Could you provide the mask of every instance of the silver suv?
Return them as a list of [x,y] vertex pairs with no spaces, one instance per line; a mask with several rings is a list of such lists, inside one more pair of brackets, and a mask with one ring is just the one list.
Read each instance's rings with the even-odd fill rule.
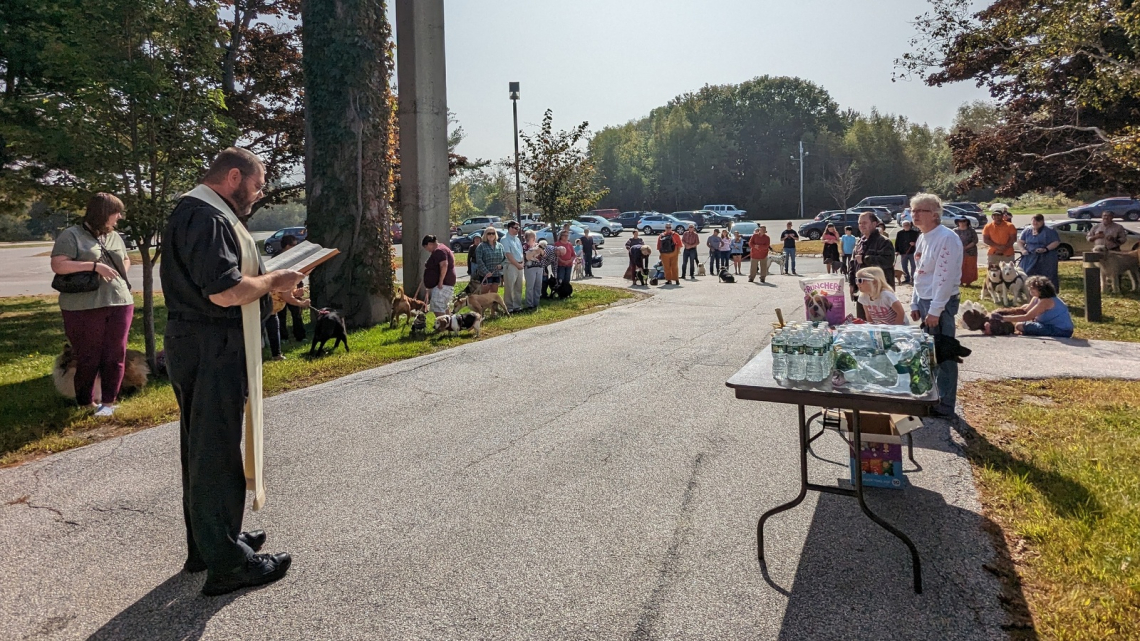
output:
[[465,235],[483,230],[487,227],[491,225],[499,226],[501,218],[497,216],[479,216],[469,218],[465,220],[457,227],[458,235]]

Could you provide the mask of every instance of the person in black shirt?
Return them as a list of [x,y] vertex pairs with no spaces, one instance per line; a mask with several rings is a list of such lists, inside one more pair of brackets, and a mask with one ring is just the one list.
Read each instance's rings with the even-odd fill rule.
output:
[[184,572],[209,571],[202,593],[213,596],[278,580],[286,574],[292,559],[288,554],[256,554],[267,538],[263,531],[241,532],[247,483],[242,451],[243,415],[248,389],[242,306],[260,301],[263,319],[270,311],[269,292],[292,290],[305,275],[288,269],[261,275],[242,275],[242,248],[256,253],[256,246],[237,218],[247,216],[264,187],[264,168],[257,156],[247,151],[229,147],[213,161],[201,185],[181,198],[162,233],[164,253],[159,272],[168,312],[164,343],[168,372],[180,411],[182,487],[188,552]]
[[916,244],[920,234],[918,230],[913,228],[912,222],[908,220],[904,220],[902,224],[902,229],[896,234],[895,245],[895,251],[900,257],[901,267],[906,279],[905,284],[912,284],[913,280],[915,265],[915,258]]
[[[875,216],[870,212],[863,212],[859,218],[858,225],[862,236],[856,243],[855,249],[851,259],[851,266],[848,271],[849,283],[853,297],[858,297],[858,291],[855,272],[866,267],[878,267],[883,270],[886,279],[891,288],[895,287],[894,269],[895,249],[890,240],[879,233],[877,226],[878,222]],[[857,313],[859,317],[866,319],[862,306],[857,303]]]
[[788,222],[785,229],[781,234],[780,238],[783,242],[784,256],[784,261],[782,273],[786,276],[789,272],[794,275],[799,275],[796,271],[796,241],[800,236],[793,228],[793,224]]

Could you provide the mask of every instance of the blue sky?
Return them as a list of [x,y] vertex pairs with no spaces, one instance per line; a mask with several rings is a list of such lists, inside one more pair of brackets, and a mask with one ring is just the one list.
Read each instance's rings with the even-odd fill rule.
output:
[[873,107],[935,126],[949,126],[960,103],[988,97],[969,83],[933,89],[917,81],[891,83],[894,60],[906,52],[915,31],[912,21],[928,7],[925,0],[707,0],[700,2],[673,0],[577,0],[572,3],[546,0],[450,0],[445,4],[447,52],[448,103],[468,135],[458,151],[473,157],[497,160],[513,152],[509,81],[521,82],[520,128],[535,128],[547,108],[553,109],[556,128],[564,129],[585,120],[593,131],[641,117],[676,96],[708,84],[738,83],[763,74],[798,76],[823,86],[841,107],[867,112]]

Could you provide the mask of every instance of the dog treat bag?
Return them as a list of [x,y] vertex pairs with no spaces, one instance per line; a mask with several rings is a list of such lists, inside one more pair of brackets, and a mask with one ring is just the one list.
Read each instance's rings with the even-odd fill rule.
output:
[[845,291],[846,283],[841,276],[831,276],[799,279],[805,296],[804,301],[807,321],[827,321],[831,326],[841,325],[846,317],[845,306]]

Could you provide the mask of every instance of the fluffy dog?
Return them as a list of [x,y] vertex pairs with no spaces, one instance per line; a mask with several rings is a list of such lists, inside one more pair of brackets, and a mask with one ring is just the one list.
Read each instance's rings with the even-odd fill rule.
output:
[[464,307],[468,307],[473,311],[482,315],[488,312],[494,312],[496,308],[501,309],[504,315],[509,316],[509,312],[501,295],[496,292],[491,292],[484,294],[466,294],[456,299],[453,308],[453,313]]
[[826,321],[828,311],[832,309],[833,305],[829,299],[818,291],[814,291],[805,296],[805,306],[808,318],[813,321]]
[[[53,382],[58,392],[66,398],[75,399],[74,379],[77,366],[77,359],[73,354],[69,343],[65,343],[62,353],[55,360],[53,371]],[[150,371],[144,354],[135,350],[127,350],[126,355],[124,377],[120,387],[120,393],[128,393],[142,388],[146,385]],[[96,375],[92,399],[96,404],[101,402],[101,391],[100,378]]]
[[1028,276],[1014,262],[1010,261],[1001,263],[1001,272],[1002,282],[1008,302],[1002,302],[1006,305],[1017,304],[1020,302],[1028,302],[1030,298],[1025,282]]
[[698,276],[703,277],[707,275],[706,273],[706,269],[703,263],[698,263]]
[[421,311],[416,311],[412,313],[413,315],[413,319],[411,323],[411,328],[410,332],[413,337],[424,337],[426,330],[426,314]]
[[987,267],[986,277],[983,284],[982,290],[980,295],[982,299],[989,298],[992,302],[997,303],[997,287],[1001,286],[1002,282],[1001,277],[1001,270],[1000,265],[992,264]]
[[726,268],[722,268],[720,271],[718,276],[720,281],[723,283],[735,283],[735,278]]
[[[980,316],[983,320],[988,317],[988,313],[980,303],[973,301],[964,301],[960,305],[956,323],[959,328],[968,329],[975,331],[979,331],[982,325],[976,321]],[[971,314],[968,321],[967,313]]]
[[317,310],[317,318],[314,324],[314,335],[309,355],[314,356],[323,352],[326,343],[330,340],[336,339],[330,353],[332,353],[343,341],[346,353],[350,352],[344,319],[338,312],[327,308]]
[[585,278],[584,260],[580,257],[575,259],[573,270],[573,280],[580,280]]
[[1101,270],[1101,289],[1103,293],[1110,289],[1116,293],[1122,293],[1122,276],[1126,274],[1131,282],[1133,292],[1137,291],[1140,280],[1140,250],[1129,252],[1105,251],[1103,247],[1098,249],[1103,256],[1100,262]]
[[483,318],[478,312],[469,312],[461,314],[440,315],[435,318],[434,329],[435,333],[447,332],[451,335],[457,335],[460,330],[472,330],[474,337],[478,338],[480,333]]
[[390,318],[390,328],[394,328],[399,320],[400,316],[404,316],[405,326],[411,321],[414,311],[426,312],[427,308],[426,303],[414,298],[407,297],[402,287],[398,287],[392,302],[392,310]]

